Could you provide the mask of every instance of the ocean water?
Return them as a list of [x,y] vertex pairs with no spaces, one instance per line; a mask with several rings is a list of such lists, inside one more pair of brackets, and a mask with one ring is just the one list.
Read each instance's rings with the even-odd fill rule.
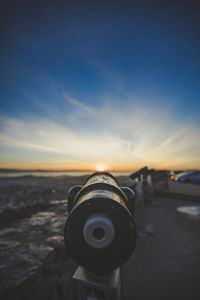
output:
[[[8,178],[17,177],[31,176],[40,177],[48,177],[67,176],[78,176],[89,175],[93,173],[93,171],[0,171],[0,178],[10,177]],[[135,171],[111,171],[109,172],[115,176],[128,176]]]

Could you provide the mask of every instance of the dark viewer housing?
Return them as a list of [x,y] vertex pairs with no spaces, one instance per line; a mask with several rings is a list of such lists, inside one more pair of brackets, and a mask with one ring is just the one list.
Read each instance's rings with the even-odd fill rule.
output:
[[83,186],[76,186],[70,189],[68,196],[69,206],[69,214],[65,226],[64,234],[66,249],[68,253],[79,265],[92,272],[99,274],[108,273],[120,266],[131,256],[136,244],[136,228],[133,217],[134,215],[134,194],[132,190],[128,188],[120,188],[116,179],[110,173],[94,173],[88,178]]

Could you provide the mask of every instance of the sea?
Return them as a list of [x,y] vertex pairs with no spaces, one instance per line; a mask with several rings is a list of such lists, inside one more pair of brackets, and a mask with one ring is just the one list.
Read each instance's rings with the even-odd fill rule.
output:
[[[89,175],[96,171],[93,171],[49,171],[32,171],[34,170],[28,171],[20,171],[16,170],[12,171],[6,170],[0,170],[0,178],[5,178],[23,177],[27,176],[42,177],[49,177],[68,176],[80,176]],[[115,176],[128,176],[134,172],[135,171],[107,171],[109,172]]]

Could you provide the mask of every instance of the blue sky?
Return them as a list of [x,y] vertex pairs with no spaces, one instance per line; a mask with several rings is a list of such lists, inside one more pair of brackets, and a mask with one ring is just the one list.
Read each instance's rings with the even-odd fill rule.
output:
[[45,168],[94,168],[99,163],[103,163],[109,168],[137,168],[147,164],[151,167],[162,168],[200,168],[199,150],[200,68],[200,21],[198,1],[152,1],[142,1],[122,2],[106,1],[80,2],[56,1],[36,5],[12,3],[5,5],[3,12],[3,26],[1,58],[0,125],[1,158],[0,162],[2,167]]

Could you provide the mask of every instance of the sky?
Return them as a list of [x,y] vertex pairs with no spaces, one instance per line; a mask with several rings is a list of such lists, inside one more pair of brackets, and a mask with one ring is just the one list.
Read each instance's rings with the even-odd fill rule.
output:
[[0,168],[39,169],[91,169],[104,168],[109,170],[138,169],[144,166],[159,169],[200,169],[200,1],[108,1],[43,1],[39,4],[35,1],[5,1],[1,8],[0,91]]

